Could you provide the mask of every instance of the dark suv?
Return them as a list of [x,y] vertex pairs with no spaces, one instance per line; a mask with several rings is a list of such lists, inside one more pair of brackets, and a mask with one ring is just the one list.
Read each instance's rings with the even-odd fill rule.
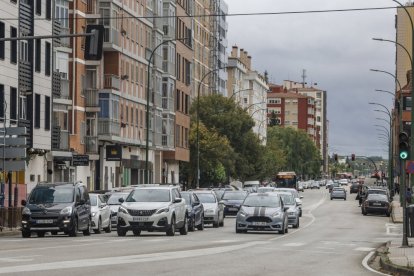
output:
[[37,184],[30,194],[27,201],[22,199],[22,205],[25,206],[22,212],[22,237],[26,238],[31,236],[31,232],[36,232],[39,237],[44,237],[46,232],[51,232],[53,236],[62,231],[70,236],[76,236],[79,230],[82,230],[84,235],[90,235],[91,231],[91,211],[89,195],[86,186],[80,182],[74,183],[41,183]]

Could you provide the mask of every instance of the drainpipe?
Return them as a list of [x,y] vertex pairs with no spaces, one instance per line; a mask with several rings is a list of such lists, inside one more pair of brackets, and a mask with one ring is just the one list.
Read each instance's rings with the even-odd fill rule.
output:
[[[74,131],[75,123],[75,101],[76,81],[75,75],[76,71],[76,37],[73,37],[72,40],[72,91],[72,114],[71,133],[69,134],[75,134],[75,129]],[[76,18],[75,18],[77,7],[77,0],[73,1],[74,5],[72,21],[73,27],[72,29],[73,33],[76,33]],[[70,137],[69,140],[70,142]]]

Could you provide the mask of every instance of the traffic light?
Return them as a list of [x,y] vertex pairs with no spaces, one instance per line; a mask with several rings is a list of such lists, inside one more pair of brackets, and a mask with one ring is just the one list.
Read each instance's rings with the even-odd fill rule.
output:
[[337,161],[338,161],[338,155],[336,154],[334,154],[334,160]]
[[410,148],[409,143],[409,138],[407,133],[406,132],[403,132],[399,133],[399,158],[402,160],[407,160],[409,157],[409,152]]
[[87,60],[100,60],[102,57],[103,40],[104,32],[105,30],[103,25],[87,25],[86,29],[86,33],[88,34],[92,34],[94,35],[86,36],[85,45],[84,59]]
[[355,154],[352,154],[351,156],[351,160],[354,161],[355,161]]

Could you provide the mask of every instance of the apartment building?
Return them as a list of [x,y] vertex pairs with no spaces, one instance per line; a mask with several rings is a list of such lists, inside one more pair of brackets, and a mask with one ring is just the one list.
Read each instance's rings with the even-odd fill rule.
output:
[[267,135],[267,119],[266,104],[267,94],[269,87],[262,75],[256,71],[252,69],[252,59],[248,52],[243,49],[238,50],[238,46],[233,46],[231,53],[228,59],[228,65],[227,70],[228,74],[227,89],[230,98],[232,98],[243,108],[247,111],[255,122],[255,126],[253,128],[254,133],[256,133],[264,145],[266,143]]

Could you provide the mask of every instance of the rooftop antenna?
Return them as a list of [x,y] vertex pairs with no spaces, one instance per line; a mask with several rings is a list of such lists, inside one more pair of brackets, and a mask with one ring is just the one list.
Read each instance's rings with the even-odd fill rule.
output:
[[305,88],[305,85],[306,81],[305,83],[307,75],[306,74],[306,69],[303,69],[302,74],[302,88]]

